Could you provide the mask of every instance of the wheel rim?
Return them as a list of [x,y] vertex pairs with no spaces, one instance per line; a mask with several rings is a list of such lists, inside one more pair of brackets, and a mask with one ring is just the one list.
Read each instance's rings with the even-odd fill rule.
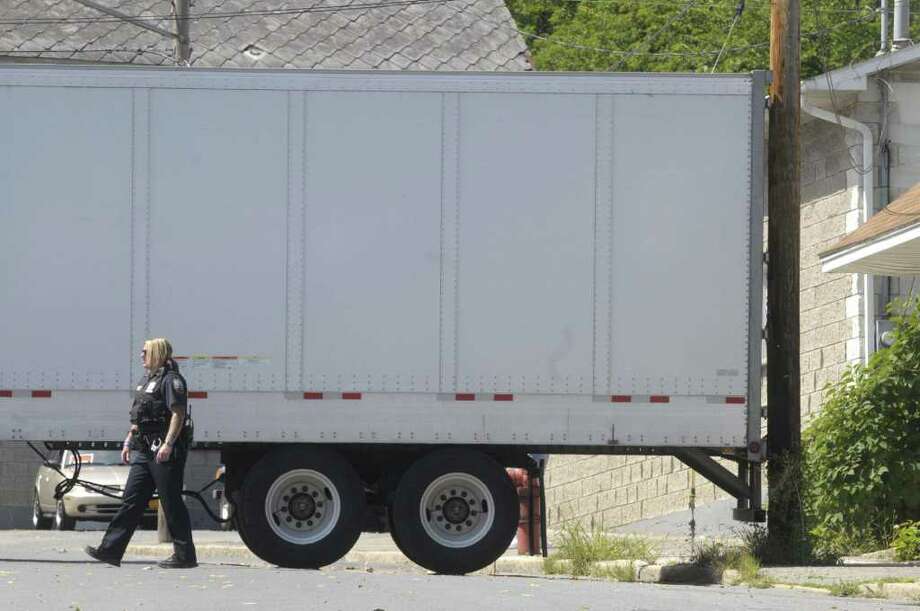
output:
[[298,469],[286,473],[276,479],[265,496],[265,511],[267,522],[275,534],[285,541],[300,545],[312,544],[327,537],[338,522],[341,510],[341,498],[338,490],[330,479],[317,471],[306,469]]
[[439,544],[451,548],[465,548],[473,545],[482,539],[491,529],[494,519],[494,500],[487,486],[478,478],[469,473],[448,473],[433,481],[424,491],[420,500],[420,519],[426,534]]

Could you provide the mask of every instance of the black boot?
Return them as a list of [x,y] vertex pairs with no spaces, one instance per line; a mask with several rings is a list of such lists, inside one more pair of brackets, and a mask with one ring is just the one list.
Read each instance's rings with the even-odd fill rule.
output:
[[96,548],[92,546],[87,546],[83,549],[88,555],[96,560],[118,567],[120,564],[121,559],[102,553]]
[[189,560],[181,560],[174,554],[168,558],[159,562],[158,565],[162,568],[194,568],[198,566],[197,562],[193,559]]

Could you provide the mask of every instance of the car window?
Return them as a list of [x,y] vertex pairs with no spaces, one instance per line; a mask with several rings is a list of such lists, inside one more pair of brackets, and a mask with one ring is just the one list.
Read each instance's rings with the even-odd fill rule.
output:
[[[121,465],[120,452],[115,450],[83,450],[80,454],[82,465]],[[68,467],[73,466],[75,462],[73,452],[66,451],[64,455],[64,461],[63,466]]]

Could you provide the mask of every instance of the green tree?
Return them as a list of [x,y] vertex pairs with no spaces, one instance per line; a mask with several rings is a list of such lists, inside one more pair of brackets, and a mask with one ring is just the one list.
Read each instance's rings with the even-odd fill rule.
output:
[[[677,71],[710,72],[724,44],[725,49],[717,67],[718,72],[744,72],[769,66],[770,0],[698,0],[507,0],[507,4],[527,41],[537,70],[601,71]],[[874,0],[801,0],[802,72],[806,78],[874,55],[878,48],[879,18]],[[920,19],[914,17],[914,38],[920,38]],[[920,0],[915,0],[915,11],[920,11]]]

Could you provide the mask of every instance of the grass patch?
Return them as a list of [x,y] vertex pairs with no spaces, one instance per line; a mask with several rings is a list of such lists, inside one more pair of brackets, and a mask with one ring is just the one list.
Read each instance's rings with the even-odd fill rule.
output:
[[716,542],[710,542],[697,546],[692,559],[693,563],[713,570],[716,574],[721,575],[727,570],[736,570],[739,574],[738,582],[757,588],[767,588],[772,586],[773,582],[768,577],[760,575],[761,562],[744,545],[738,546],[729,546]]
[[636,579],[636,571],[631,563],[627,565],[607,567],[594,566],[592,569],[592,576],[623,582],[634,582]]
[[827,589],[829,590],[832,595],[843,597],[852,597],[860,595],[861,591],[859,582],[851,581],[841,581],[834,584],[830,584]]
[[[623,581],[633,581],[632,567],[623,567],[605,568],[598,573],[596,563],[603,561],[622,560],[641,560],[652,563],[656,554],[654,547],[644,538],[615,536],[596,529],[587,531],[580,524],[563,527],[556,553],[544,560],[544,569],[547,574],[570,573],[574,575],[585,576],[591,575],[614,578]],[[628,570],[630,578],[625,579]]]
[[564,574],[568,573],[568,563],[562,562],[558,555],[551,555],[543,559],[544,573],[552,575]]

